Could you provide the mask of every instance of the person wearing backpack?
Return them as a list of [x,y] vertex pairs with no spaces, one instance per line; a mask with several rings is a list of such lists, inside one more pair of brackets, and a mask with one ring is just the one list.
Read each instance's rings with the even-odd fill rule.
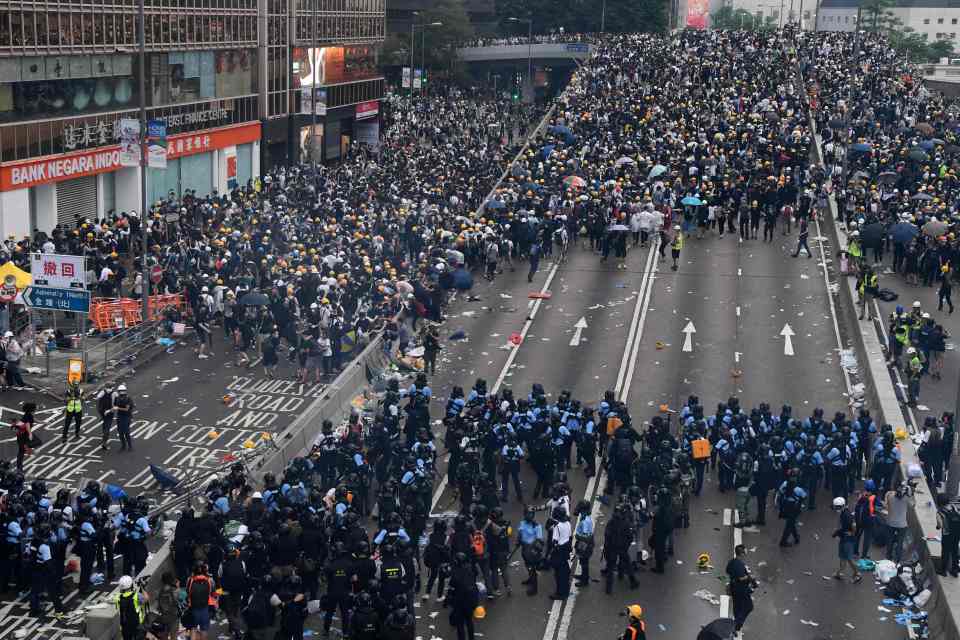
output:
[[800,541],[797,529],[797,520],[801,513],[803,503],[807,496],[806,492],[797,485],[795,480],[792,476],[781,485],[778,491],[777,498],[780,518],[785,520],[784,529],[780,539],[779,546],[784,547],[791,546],[790,537],[794,539],[793,545]]
[[434,523],[433,530],[430,535],[423,559],[425,565],[429,570],[427,586],[425,593],[421,598],[425,601],[429,600],[435,583],[439,582],[437,590],[438,599],[442,598],[451,559],[451,553],[447,541],[447,522],[442,519],[437,519]]
[[939,493],[936,500],[938,508],[937,515],[937,527],[941,532],[941,547],[942,551],[941,566],[937,574],[945,577],[948,571],[955,578],[960,577],[960,562],[958,562],[958,552],[960,552],[960,505],[951,502],[949,496],[945,493]]
[[863,539],[862,548],[860,552],[860,558],[869,559],[870,550],[873,540],[873,535],[877,512],[876,495],[876,483],[871,479],[867,479],[864,483],[864,491],[860,495],[854,509],[855,520],[857,529],[854,545],[855,555],[862,539]]
[[145,617],[145,610],[144,605],[148,599],[147,594],[135,589],[133,580],[130,576],[126,575],[120,578],[119,585],[119,593],[113,597],[119,615],[122,640],[138,640],[142,634]]
[[477,587],[477,575],[473,564],[466,554],[457,553],[454,558],[454,565],[449,586],[444,602],[444,606],[450,607],[449,623],[456,628],[458,640],[475,640],[475,633],[473,617],[475,610],[479,604],[479,593]]
[[172,572],[165,572],[162,576],[162,586],[158,598],[158,605],[160,617],[160,622],[164,628],[163,635],[160,636],[160,640],[177,640],[180,625],[179,582]]
[[228,622],[229,628],[236,640],[240,640],[242,636],[242,627],[240,619],[240,606],[246,599],[248,588],[248,581],[245,562],[241,559],[239,549],[235,547],[228,551],[227,557],[219,568],[220,584],[223,590],[222,601],[222,608]]
[[194,568],[193,574],[188,580],[186,586],[188,611],[185,617],[186,626],[191,632],[191,640],[206,640],[207,632],[210,627],[210,607],[213,601],[215,587],[212,578],[208,575],[206,565],[202,563],[197,563]]
[[838,528],[833,532],[833,537],[838,538],[838,554],[840,562],[837,569],[833,575],[834,579],[842,581],[844,568],[849,567],[851,571],[851,580],[854,585],[864,579],[853,560],[857,527],[854,514],[847,508],[846,500],[839,496],[833,499],[833,508],[839,515]]
[[276,609],[281,603],[280,599],[274,592],[271,577],[267,574],[262,579],[247,601],[240,613],[246,626],[248,640],[273,640],[275,636],[275,629]]

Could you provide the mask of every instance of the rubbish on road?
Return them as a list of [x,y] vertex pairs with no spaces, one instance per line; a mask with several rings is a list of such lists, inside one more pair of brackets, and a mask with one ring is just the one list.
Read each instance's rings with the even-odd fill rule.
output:
[[92,585],[98,585],[103,584],[105,578],[103,573],[95,573],[90,576],[90,581]]
[[759,567],[762,567],[767,566],[767,562],[765,561],[761,561],[757,563],[758,568]]
[[793,585],[795,583],[795,579],[787,579],[786,581],[785,579],[785,583],[789,585]]
[[665,632],[667,631],[667,627],[661,623],[657,625],[659,626],[658,627],[661,632]]
[[922,404],[918,404],[916,408],[920,411],[921,411],[925,412],[930,410],[928,406]]
[[854,625],[848,622],[846,622],[845,625],[847,627],[851,629],[851,630],[855,630],[856,628]]
[[929,599],[931,595],[931,591],[928,589],[923,589],[920,593],[916,594],[913,598],[913,602],[916,606],[920,607],[924,607]]
[[801,619],[801,623],[808,626],[818,627],[819,623],[809,620],[807,620]]
[[881,560],[877,563],[876,561],[874,570],[876,578],[883,584],[887,584],[891,578],[898,574],[896,564],[889,560]]
[[787,609],[782,612],[782,615],[786,616],[790,614],[790,610],[788,609]]
[[892,612],[891,610],[881,605],[878,605],[877,608],[878,610],[883,612],[888,613]]
[[655,348],[658,350],[662,350],[665,346],[665,344],[661,341],[656,341],[655,344]]
[[504,299],[512,299],[512,295],[505,293],[500,293],[500,297]]
[[465,311],[461,313],[462,318],[463,317],[472,317],[476,314],[476,310],[468,310],[470,311]]
[[459,329],[449,336],[449,340],[465,340],[467,336],[465,330]]
[[522,335],[517,332],[512,332],[509,337],[509,342],[513,344],[518,346],[522,343],[523,339]]
[[543,300],[547,300],[551,299],[552,295],[548,290],[544,292],[532,292],[528,294],[528,298],[532,300],[540,299]]
[[693,596],[709,603],[715,606],[719,606],[720,602],[719,598],[711,592],[705,589],[701,589],[694,592]]
[[162,380],[160,384],[168,384],[177,382],[179,379],[178,375],[174,377],[166,380]]
[[868,558],[861,558],[857,563],[859,571],[866,572],[872,571],[875,569],[876,563],[872,560]]

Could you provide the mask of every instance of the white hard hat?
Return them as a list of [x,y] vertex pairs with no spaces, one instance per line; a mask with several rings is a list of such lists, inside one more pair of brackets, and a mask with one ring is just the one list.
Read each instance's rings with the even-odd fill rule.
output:
[[837,497],[833,499],[833,507],[836,509],[843,509],[846,505],[846,500],[842,497]]
[[930,313],[926,312],[925,311],[922,315],[922,318],[925,319],[930,319],[931,317]]
[[123,590],[127,590],[133,587],[133,579],[129,575],[125,575],[120,578],[119,583],[119,588]]
[[126,391],[127,389],[126,385],[125,384],[121,384],[117,387],[117,391]]
[[914,354],[916,353],[916,349],[914,347],[910,347],[907,349],[907,353],[910,354]]
[[201,292],[203,293],[207,293],[209,292],[209,288],[207,286],[203,286]]
[[15,335],[10,331],[9,330],[4,333],[4,337],[7,338],[13,337]]
[[253,493],[251,497],[253,499],[262,499],[262,493],[259,491],[257,491]]
[[859,231],[854,231],[849,235],[854,238],[860,237],[858,236],[860,235]]
[[681,226],[679,225],[675,225],[673,229],[678,231],[681,230]]
[[921,303],[919,300],[915,300],[912,304],[912,307],[917,309],[921,308]]

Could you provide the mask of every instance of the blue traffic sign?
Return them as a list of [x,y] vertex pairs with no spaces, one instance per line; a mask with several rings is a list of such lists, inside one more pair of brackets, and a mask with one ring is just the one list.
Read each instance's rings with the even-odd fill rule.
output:
[[90,301],[90,291],[37,286],[28,286],[23,291],[23,301],[28,307],[74,312],[89,313]]

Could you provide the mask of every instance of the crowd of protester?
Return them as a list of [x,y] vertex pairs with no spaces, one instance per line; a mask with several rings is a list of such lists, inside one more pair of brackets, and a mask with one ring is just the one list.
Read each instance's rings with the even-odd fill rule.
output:
[[[282,168],[228,194],[167,200],[148,215],[147,244],[166,274],[162,290],[185,292],[202,338],[204,320],[221,316],[226,330],[255,316],[258,329],[297,349],[307,340],[306,359],[331,357],[351,330],[355,338],[393,315],[442,321],[442,291],[461,267],[495,277],[505,261],[528,260],[533,278],[536,263],[581,236],[600,259],[624,259],[630,241],[679,250],[696,235],[732,233],[747,241],[798,228],[798,251],[806,246],[807,225],[831,191],[861,229],[871,217],[912,215],[920,227],[952,216],[955,179],[947,162],[952,135],[941,103],[904,75],[881,41],[864,40],[854,56],[850,35],[713,31],[609,36],[554,102],[547,129],[508,166],[544,109],[471,98],[446,86],[426,100],[388,98],[380,150],[360,150],[337,168]],[[587,583],[595,542],[590,503],[571,506],[567,478],[575,450],[585,475],[595,474],[600,460],[609,476],[602,502],[616,502],[605,530],[606,590],[647,560],[644,552],[631,558],[629,540],[649,541],[657,573],[664,573],[675,529],[692,525],[688,501],[699,493],[705,468],[716,469],[722,491],[734,490],[745,519],[763,524],[770,494],[787,523],[780,543],[799,540],[794,524],[802,507],[815,508],[817,488],[826,487],[843,519],[856,517],[846,503],[865,475],[864,495],[891,490],[888,501],[907,499],[897,491],[892,429],[862,412],[852,421],[841,411],[828,421],[818,409],[807,419],[764,405],[748,410],[732,397],[708,417],[697,397],[688,400],[677,432],[659,415],[642,434],[612,394],[580,401],[563,392],[550,402],[539,383],[529,393],[489,392],[483,379],[437,403],[425,374],[406,387],[391,378],[371,417],[354,412],[343,426],[325,422],[310,453],[293,461],[280,476],[253,483],[242,464],[205,488],[203,505],[185,510],[172,539],[175,569],[165,576],[157,632],[174,638],[180,624],[205,633],[214,604],[233,633],[254,638],[301,638],[307,616],[322,611],[325,632],[333,626],[355,638],[415,638],[414,598],[442,596],[461,640],[474,637],[473,620],[483,599],[512,593],[507,557],[514,546],[522,550],[529,595],[536,595],[541,567],[553,569],[556,599],[569,595],[572,556]],[[97,286],[107,296],[128,285],[116,275],[118,255],[142,235],[143,222],[130,213],[6,245],[15,262],[35,247],[86,253],[100,269]],[[50,499],[32,485],[5,543],[37,547],[25,568],[40,571],[65,548]],[[867,174],[848,185],[833,167],[812,163],[807,94],[795,75],[799,66],[815,93],[817,123],[835,155],[839,119],[870,149],[845,151],[851,168]],[[124,572],[133,576],[142,557],[138,540],[152,529],[137,500],[106,511],[125,536]],[[458,514],[452,519],[431,517],[432,493],[443,472],[457,492]],[[79,525],[105,522],[103,494],[92,487],[75,504]],[[123,579],[117,603],[125,629],[142,623],[133,580]],[[511,489],[528,507],[514,535],[504,513]],[[916,233],[910,241],[949,248],[956,240],[945,234]],[[852,76],[868,97],[852,106],[841,94]],[[749,614],[749,595],[733,594],[738,630]],[[886,199],[885,168],[892,168],[900,194]],[[101,543],[88,539],[94,550],[79,549],[88,574]],[[841,532],[841,561],[852,559],[853,536]],[[952,416],[946,414],[927,430],[953,434]],[[48,596],[59,611],[54,582],[31,577]],[[941,146],[917,128],[922,121],[944,136]],[[923,161],[909,155],[926,141],[933,144]],[[177,587],[184,589],[190,614],[181,616]],[[22,582],[29,574],[17,563],[9,571]],[[533,473],[529,497],[517,478]],[[167,212],[181,213],[177,224],[162,223]],[[267,301],[243,303],[257,292]],[[505,170],[507,178],[486,198]]]

